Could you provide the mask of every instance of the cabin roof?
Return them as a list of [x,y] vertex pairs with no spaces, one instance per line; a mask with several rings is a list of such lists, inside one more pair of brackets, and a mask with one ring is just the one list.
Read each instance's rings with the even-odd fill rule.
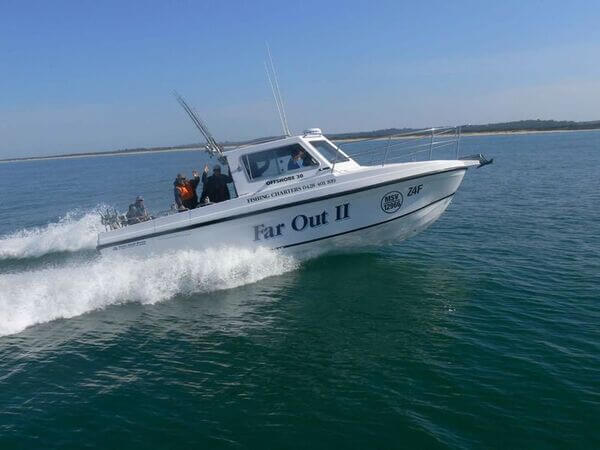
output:
[[230,157],[238,157],[245,154],[252,153],[259,151],[266,150],[273,148],[276,148],[291,144],[304,142],[304,137],[299,135],[298,136],[294,136],[276,139],[269,141],[255,144],[251,144],[245,145],[231,149],[229,149],[224,152],[225,156]]

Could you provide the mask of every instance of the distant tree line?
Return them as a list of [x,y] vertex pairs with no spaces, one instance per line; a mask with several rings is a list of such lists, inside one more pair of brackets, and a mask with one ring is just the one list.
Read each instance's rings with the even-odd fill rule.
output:
[[544,120],[536,119],[538,120],[527,120],[499,123],[494,123],[482,125],[467,125],[462,127],[462,131],[475,133],[480,132],[504,132],[527,131],[542,131],[565,130],[583,130],[596,129],[600,128],[600,121],[590,121],[584,122],[566,121]]
[[[468,133],[507,132],[532,131],[578,130],[600,129],[600,121],[590,121],[584,122],[566,121],[544,120],[536,119],[538,120],[527,120],[477,125],[465,125],[461,127],[461,133]],[[418,130],[413,128],[390,128],[371,131],[330,134],[326,135],[332,140],[372,138],[384,137],[393,135],[410,133]]]
[[[461,127],[462,133],[516,132],[526,131],[584,130],[600,129],[600,121],[586,121],[582,122],[568,121],[538,120],[526,120],[478,125],[465,125]],[[205,143],[196,143],[172,146],[125,149],[106,151],[63,154],[49,156],[0,159],[0,161],[14,161],[34,159],[42,159],[78,156],[90,156],[159,151],[194,149],[204,147]],[[376,138],[409,133],[419,131],[413,128],[389,128],[372,131],[331,134],[326,134],[328,138],[334,140]],[[239,141],[229,141],[221,142],[225,146],[247,145],[275,138],[277,137]]]

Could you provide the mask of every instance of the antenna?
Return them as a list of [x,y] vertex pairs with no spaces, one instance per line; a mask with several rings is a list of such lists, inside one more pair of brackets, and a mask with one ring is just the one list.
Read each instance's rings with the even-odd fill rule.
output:
[[268,43],[266,43],[267,50],[269,62],[265,62],[265,66],[267,73],[268,78],[274,97],[282,125],[284,135],[291,136],[291,132],[290,132],[285,111],[282,97],[274,64],[272,58],[271,52]]
[[212,135],[208,129],[206,125],[200,118],[197,113],[183,98],[180,94],[173,90],[173,94],[178,102],[204,137],[207,143],[206,148],[211,154],[217,154],[221,156],[223,155],[223,150],[221,146],[217,142]]

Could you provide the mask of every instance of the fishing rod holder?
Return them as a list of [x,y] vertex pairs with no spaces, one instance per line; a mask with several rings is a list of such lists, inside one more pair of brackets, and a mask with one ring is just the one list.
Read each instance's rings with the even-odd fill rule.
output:
[[108,208],[103,211],[99,211],[101,218],[101,222],[105,227],[106,231],[122,228],[127,225],[127,219],[125,215],[118,213],[115,208]]

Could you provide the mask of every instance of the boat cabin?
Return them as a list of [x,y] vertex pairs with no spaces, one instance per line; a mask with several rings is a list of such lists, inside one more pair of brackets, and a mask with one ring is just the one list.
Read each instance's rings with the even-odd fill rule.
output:
[[313,177],[325,172],[342,171],[352,170],[360,166],[326,138],[322,135],[320,129],[310,129],[300,136],[295,136],[259,144],[245,146],[226,151],[224,156],[227,160],[238,196],[248,195],[272,186],[280,186],[296,182],[300,179]]

